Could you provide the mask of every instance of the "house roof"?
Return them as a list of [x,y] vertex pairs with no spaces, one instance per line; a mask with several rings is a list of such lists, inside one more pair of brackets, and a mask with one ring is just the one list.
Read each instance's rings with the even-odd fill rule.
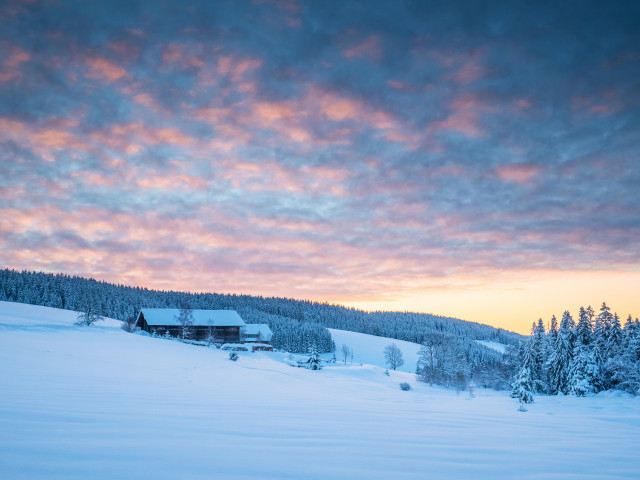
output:
[[260,334],[260,339],[266,341],[270,341],[272,337],[272,332],[267,324],[245,324],[241,329],[242,333],[246,335],[255,335]]
[[[192,310],[193,316],[193,326],[242,326],[246,324],[235,310],[197,310]],[[178,319],[180,310],[178,309],[144,308],[140,311],[149,326],[180,326]]]

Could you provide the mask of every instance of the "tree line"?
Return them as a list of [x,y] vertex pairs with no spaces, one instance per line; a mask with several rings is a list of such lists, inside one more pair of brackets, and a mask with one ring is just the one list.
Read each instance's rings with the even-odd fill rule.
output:
[[613,313],[604,301],[597,315],[591,307],[580,307],[577,324],[569,311],[565,311],[559,325],[554,315],[547,332],[542,319],[532,325],[531,336],[521,349],[520,362],[511,395],[525,403],[533,402],[533,394],[568,395],[584,396],[605,390],[618,389],[637,395],[640,391],[640,321],[628,316],[623,327],[618,313]]

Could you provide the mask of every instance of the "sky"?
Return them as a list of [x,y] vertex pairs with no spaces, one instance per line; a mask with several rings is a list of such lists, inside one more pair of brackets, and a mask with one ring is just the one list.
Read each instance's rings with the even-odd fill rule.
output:
[[339,303],[369,310],[408,310],[452,316],[528,333],[532,322],[591,304],[597,311],[604,300],[624,318],[640,312],[640,2],[402,1],[120,1],[7,1],[0,3],[0,267],[66,273],[150,288],[279,296]]

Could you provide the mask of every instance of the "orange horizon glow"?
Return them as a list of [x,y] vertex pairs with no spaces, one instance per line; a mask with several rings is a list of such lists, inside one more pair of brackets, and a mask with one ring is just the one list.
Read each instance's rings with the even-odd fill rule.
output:
[[[618,313],[622,326],[630,314],[633,319],[640,317],[640,298],[634,298],[640,279],[640,272],[519,272],[496,281],[477,279],[473,284],[470,277],[464,285],[451,285],[434,288],[422,288],[417,292],[397,297],[371,298],[364,293],[355,299],[326,291],[316,295],[303,288],[287,288],[286,284],[264,287],[238,282],[243,287],[236,289],[224,286],[213,278],[209,282],[192,274],[185,274],[182,280],[160,279],[148,279],[148,272],[143,269],[134,269],[124,276],[79,274],[86,278],[148,289],[180,291],[192,293],[213,293],[288,298],[350,307],[369,312],[379,311],[425,313],[488,325],[529,336],[532,324],[541,317],[547,329],[553,314],[560,322],[563,312],[567,309],[576,319],[580,306],[591,306],[598,313],[603,302],[607,303],[613,313]],[[227,275],[231,284],[235,281],[232,276]]]

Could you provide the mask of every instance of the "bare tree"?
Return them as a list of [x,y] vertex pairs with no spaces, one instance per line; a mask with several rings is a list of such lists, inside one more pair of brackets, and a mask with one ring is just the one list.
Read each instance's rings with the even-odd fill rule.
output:
[[177,316],[177,320],[180,325],[180,335],[183,340],[191,338],[193,329],[193,312],[191,308],[187,305],[182,305]]
[[207,322],[208,325],[207,330],[207,339],[206,337],[207,346],[210,346],[215,340],[213,322],[210,318]]
[[390,366],[394,370],[403,365],[404,363],[402,353],[395,343],[391,343],[385,347],[384,352],[386,364]]
[[128,316],[121,326],[122,330],[123,330],[130,333],[135,331],[136,327],[136,322],[137,320],[135,316]]
[[99,315],[96,307],[91,300],[87,299],[85,302],[85,305],[82,311],[78,312],[77,317],[76,325],[85,326],[89,326],[95,323],[104,319],[101,315]]
[[439,384],[447,387],[454,386],[459,387],[466,379],[467,364],[463,352],[456,343],[454,338],[449,335],[434,332],[425,335],[419,354],[418,368],[417,371],[419,380],[431,384]]
[[342,355],[344,362],[345,366],[351,352],[350,348],[346,345],[343,344],[341,350]]

